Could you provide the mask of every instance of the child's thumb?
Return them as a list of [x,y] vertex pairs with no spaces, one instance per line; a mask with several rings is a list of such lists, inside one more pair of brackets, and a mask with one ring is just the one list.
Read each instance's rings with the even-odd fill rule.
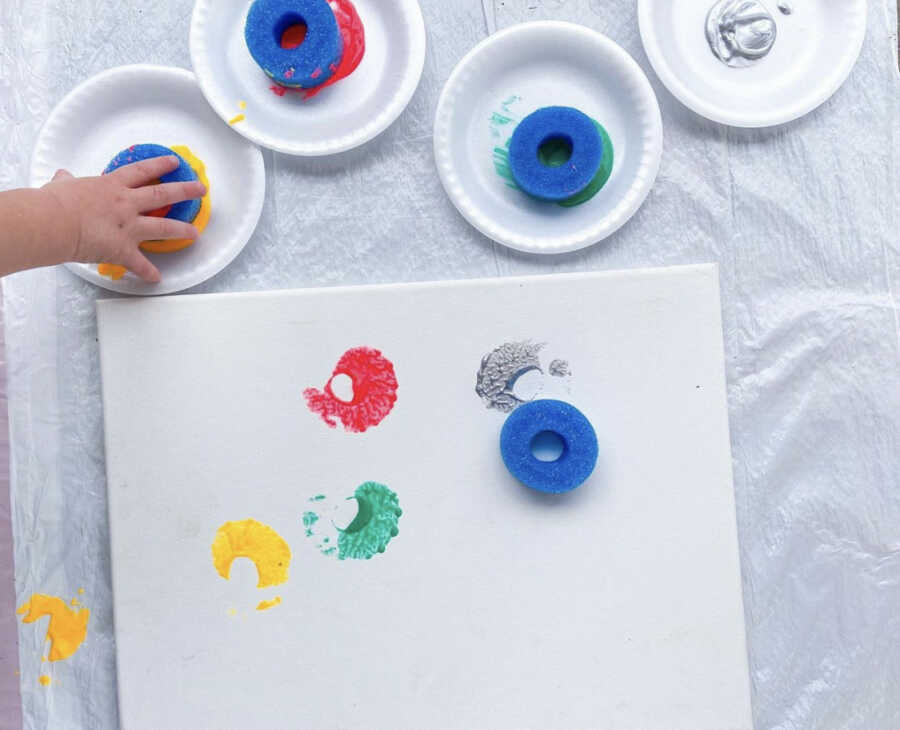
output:
[[64,169],[60,169],[53,175],[52,181],[57,181],[62,180],[69,179],[73,177],[71,173]]

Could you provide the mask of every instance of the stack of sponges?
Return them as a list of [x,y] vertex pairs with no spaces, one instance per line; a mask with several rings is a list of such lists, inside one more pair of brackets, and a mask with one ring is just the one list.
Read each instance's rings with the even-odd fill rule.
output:
[[523,119],[515,129],[509,143],[509,167],[517,186],[533,197],[569,206],[583,202],[594,195],[608,180],[612,170],[613,154],[611,141],[601,125],[580,111],[571,107],[552,106],[539,109]]
[[311,88],[321,85],[335,73],[343,55],[343,42],[334,12],[326,0],[255,0],[249,10],[245,25],[245,41],[252,57],[265,73],[279,85],[294,88]]
[[[201,233],[210,221],[211,211],[210,187],[203,162],[192,154],[191,150],[185,146],[175,146],[171,148],[156,144],[137,144],[123,150],[114,157],[102,173],[107,174],[125,165],[162,156],[175,155],[179,161],[179,166],[173,171],[160,177],[159,183],[200,181],[206,186],[206,192],[202,198],[182,201],[158,210],[145,213],[149,215],[171,218],[193,224]],[[185,248],[193,243],[193,239],[168,239],[155,241],[145,241],[141,243],[141,248],[149,252],[160,253],[172,252]]]

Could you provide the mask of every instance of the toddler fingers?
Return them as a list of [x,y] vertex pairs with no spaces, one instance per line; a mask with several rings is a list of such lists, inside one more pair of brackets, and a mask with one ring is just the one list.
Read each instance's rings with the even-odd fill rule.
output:
[[136,248],[128,254],[122,262],[122,265],[145,281],[152,283],[160,282],[161,278],[159,270]]
[[140,216],[134,233],[140,240],[185,239],[196,240],[199,236],[199,231],[191,224],[168,218],[145,216]]
[[205,186],[199,181],[191,182],[177,182],[146,186],[136,189],[133,194],[137,202],[139,211],[145,212],[159,209],[186,200],[200,198],[206,193]]
[[158,180],[161,176],[173,171],[179,166],[179,159],[173,155],[165,155],[128,164],[117,169],[109,175],[115,177],[127,187],[139,187]]

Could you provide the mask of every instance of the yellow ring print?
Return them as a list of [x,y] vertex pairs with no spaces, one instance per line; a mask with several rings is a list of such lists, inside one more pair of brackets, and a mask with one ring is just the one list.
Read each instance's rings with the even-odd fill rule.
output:
[[278,585],[287,582],[291,553],[288,543],[272,528],[253,519],[246,519],[241,521],[228,521],[218,528],[212,546],[213,563],[219,575],[228,580],[233,559],[243,557],[248,558],[255,564],[258,575],[258,588]]

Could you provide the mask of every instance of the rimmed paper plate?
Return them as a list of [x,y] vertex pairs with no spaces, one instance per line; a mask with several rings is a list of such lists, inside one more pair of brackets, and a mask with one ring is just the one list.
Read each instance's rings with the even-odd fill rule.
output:
[[[847,78],[859,55],[865,35],[867,8],[866,0],[759,0],[775,20],[777,31],[775,41],[768,55],[746,67],[736,68],[725,65],[711,51],[705,33],[707,15],[716,0],[638,0],[638,15],[641,36],[646,53],[658,76],[672,94],[693,111],[716,122],[739,127],[763,127],[786,123],[802,116],[825,102]],[[787,5],[791,14],[781,13],[778,5]]]
[[[513,248],[534,253],[559,253],[579,249],[604,239],[624,224],[640,207],[656,179],[662,151],[662,122],[656,98],[643,71],[621,47],[605,36],[586,27],[565,22],[541,21],[516,25],[492,35],[469,52],[455,68],[440,96],[434,127],[434,149],[439,174],[447,194],[463,216],[486,236]],[[609,181],[592,199],[572,208],[529,198],[503,174],[503,150],[517,122],[538,108],[555,105],[575,107],[605,126],[614,147],[614,167]]]
[[148,65],[128,65],[107,70],[80,84],[57,105],[40,131],[31,159],[30,184],[37,187],[48,182],[61,167],[80,177],[98,175],[117,152],[133,144],[151,142],[166,145],[186,145],[205,164],[210,184],[212,217],[201,237],[188,248],[168,254],[147,254],[163,275],[160,284],[150,284],[129,273],[117,281],[98,273],[96,264],[67,264],[70,270],[94,284],[118,292],[144,295],[165,294],[185,289],[209,279],[230,263],[244,247],[258,223],[265,194],[265,171],[261,152],[256,146],[229,131],[206,104],[193,74],[183,69]]
[[231,124],[237,132],[260,145],[287,154],[306,156],[329,155],[359,146],[385,130],[407,106],[419,82],[424,64],[426,38],[423,18],[417,0],[353,0],[364,27],[366,50],[361,62],[352,74],[307,100],[294,93],[278,96],[270,89],[273,83],[253,60],[246,46],[243,27],[252,0],[197,0],[192,17],[190,36],[191,59],[205,96],[218,115],[228,123],[242,113],[244,120]]

